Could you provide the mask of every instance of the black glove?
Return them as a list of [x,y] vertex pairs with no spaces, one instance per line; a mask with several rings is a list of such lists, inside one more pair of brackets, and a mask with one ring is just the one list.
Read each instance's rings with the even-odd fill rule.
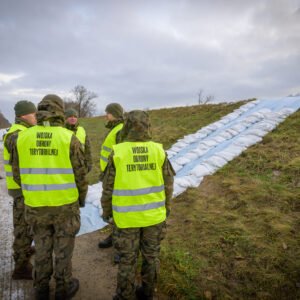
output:
[[102,218],[104,222],[109,223],[110,223],[111,217],[112,216],[106,216],[102,215]]

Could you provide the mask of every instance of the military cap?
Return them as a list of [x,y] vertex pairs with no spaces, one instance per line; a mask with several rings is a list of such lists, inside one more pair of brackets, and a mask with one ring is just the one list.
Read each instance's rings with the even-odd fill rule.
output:
[[38,111],[47,111],[53,114],[54,115],[58,114],[59,115],[64,115],[64,105],[63,100],[58,96],[53,94],[49,94],[45,96],[38,105]]
[[126,119],[123,130],[124,137],[125,136],[131,139],[144,140],[151,139],[151,135],[150,128],[151,128],[150,119],[148,113],[144,111],[140,110],[135,110],[128,113]]
[[34,113],[37,111],[36,106],[31,102],[27,100],[21,100],[16,103],[14,107],[15,113],[15,114],[17,117],[22,116],[29,114]]
[[77,110],[73,109],[75,108],[69,108],[71,109],[67,109],[65,112],[65,116],[66,118],[74,116],[77,118],[78,118],[78,114]]
[[107,105],[105,109],[106,113],[110,113],[111,114],[116,118],[119,119],[117,118],[122,118],[124,113],[124,111],[121,105],[117,103],[111,103]]

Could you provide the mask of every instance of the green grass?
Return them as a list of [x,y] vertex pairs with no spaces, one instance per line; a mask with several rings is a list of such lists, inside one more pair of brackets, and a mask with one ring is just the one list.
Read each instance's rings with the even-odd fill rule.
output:
[[[159,293],[173,299],[300,299],[300,140],[300,112],[298,111],[288,118],[272,132],[265,136],[262,142],[251,147],[212,176],[208,176],[198,188],[189,189],[172,201],[172,210],[168,222],[168,232],[166,238],[162,243],[160,275],[159,280]],[[149,111],[152,123],[153,140],[163,143],[166,149],[184,135],[192,133],[229,113],[243,103],[225,104],[174,108]],[[93,148],[94,169],[89,178],[90,183],[97,182],[100,144],[106,131],[103,117],[80,120],[92,140]]]
[[[300,298],[300,180],[299,157],[300,153],[300,112],[298,111],[265,137],[262,142],[250,148],[215,174],[206,178],[200,187],[188,190],[173,200],[172,211],[169,221],[169,232],[163,244],[160,288],[174,299],[295,299]],[[177,270],[176,254],[174,250],[190,254],[188,260],[183,257],[180,263],[189,267],[188,271],[184,270]],[[178,276],[182,278],[180,284],[172,285],[178,281]]]
[[[170,108],[148,111],[151,121],[152,135],[154,141],[162,143],[165,149],[169,149],[172,144],[185,135],[195,132],[200,128],[220,119],[223,116],[231,112],[246,102],[244,101],[228,104],[202,105]],[[80,123],[86,130],[91,141],[92,146],[93,168],[92,172],[88,176],[89,183],[92,184],[98,182],[99,174],[99,157],[100,147],[104,137],[108,130],[105,127],[105,121],[104,117],[94,117],[92,118],[88,118],[80,119]]]

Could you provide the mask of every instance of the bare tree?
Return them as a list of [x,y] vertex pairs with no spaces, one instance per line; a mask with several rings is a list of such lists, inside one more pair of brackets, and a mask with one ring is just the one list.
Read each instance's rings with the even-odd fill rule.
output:
[[202,104],[203,100],[203,89],[200,89],[198,95],[198,103],[199,105]]
[[93,99],[98,98],[97,94],[86,89],[84,86],[80,85],[76,85],[71,91],[72,95],[71,98],[69,98],[65,99],[65,109],[73,108],[77,110],[78,112],[79,117],[89,117],[93,115],[95,113],[96,109],[96,105],[93,101]]
[[206,104],[213,101],[214,100],[214,96],[212,95],[208,95],[204,96],[204,90],[202,89],[200,89],[198,95],[198,103],[199,105],[204,104]]
[[205,99],[204,105],[205,104],[206,104],[213,101],[214,100],[214,96],[212,95],[207,95]]

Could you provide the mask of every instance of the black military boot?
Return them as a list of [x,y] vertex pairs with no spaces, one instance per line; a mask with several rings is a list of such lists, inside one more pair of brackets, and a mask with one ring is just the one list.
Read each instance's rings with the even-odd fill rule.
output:
[[31,280],[33,279],[32,274],[32,265],[28,262],[23,265],[19,267],[16,267],[13,272],[12,277],[13,280]]
[[148,295],[146,294],[144,288],[141,286],[140,286],[136,288],[135,292],[137,300],[153,300],[153,293],[149,293]]
[[35,248],[36,247],[32,246],[31,247],[30,246],[26,252],[26,257],[29,258],[34,254],[35,254],[36,250],[35,252]]
[[35,300],[49,300],[50,295],[49,288],[50,287],[47,287],[43,288],[36,288],[35,293]]
[[72,278],[70,281],[68,286],[67,289],[55,293],[55,300],[68,300],[73,298],[77,292],[79,288],[79,280],[75,278]]
[[111,233],[108,237],[103,240],[99,242],[98,247],[101,248],[107,248],[112,247],[112,235]]

